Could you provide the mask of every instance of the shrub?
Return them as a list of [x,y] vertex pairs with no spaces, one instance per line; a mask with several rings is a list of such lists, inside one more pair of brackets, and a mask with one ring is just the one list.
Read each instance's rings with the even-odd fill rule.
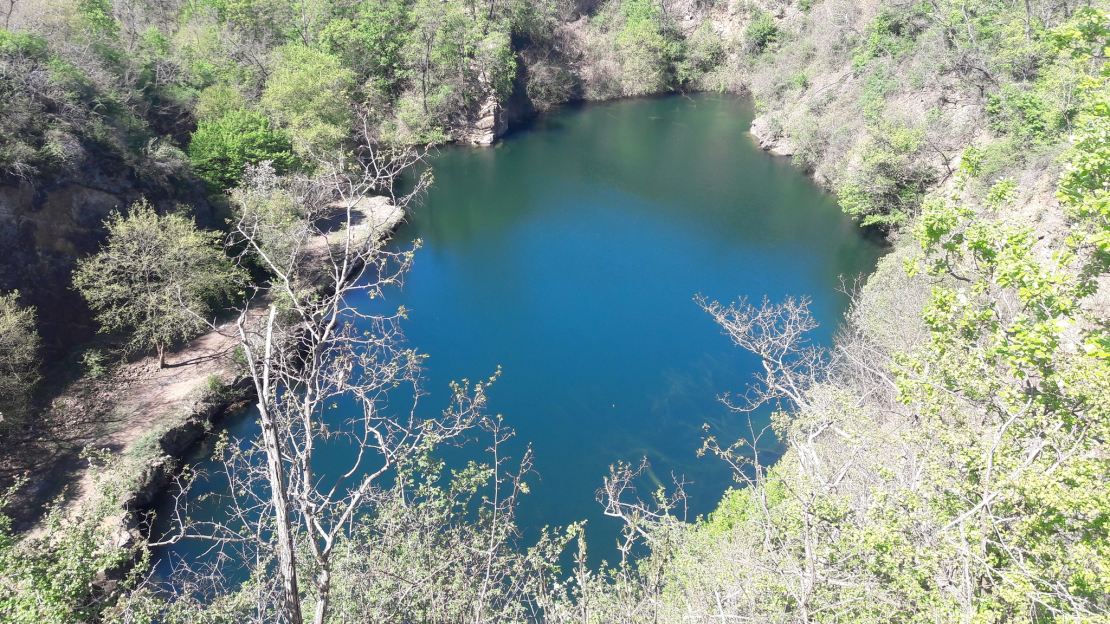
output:
[[1058,136],[1067,127],[1067,121],[1062,113],[1054,109],[1039,92],[1021,90],[1015,86],[1007,85],[997,94],[988,95],[985,108],[991,129],[998,134],[1008,135],[1023,144],[1028,145],[1045,142]]
[[536,110],[545,112],[565,103],[570,100],[576,85],[576,80],[573,74],[565,67],[558,63],[545,58],[527,66],[527,74],[526,92]]
[[25,416],[31,394],[39,379],[37,354],[40,344],[40,339],[35,328],[35,309],[18,305],[18,291],[0,296],[0,427],[4,428],[19,424]]
[[676,65],[676,73],[680,83],[689,83],[702,75],[713,71],[719,67],[725,56],[725,50],[720,37],[713,29],[709,20],[705,20],[699,26],[685,41],[685,57]]
[[621,79],[622,89],[625,95],[640,95],[659,92],[669,88],[671,63],[679,50],[676,37],[664,28],[658,6],[650,0],[624,0],[620,6],[623,25],[617,33],[616,41],[622,72]]
[[107,370],[104,364],[106,358],[103,352],[98,349],[88,349],[82,353],[81,359],[86,375],[92,378],[99,378],[103,376]]
[[399,0],[388,0],[380,2],[362,2],[349,14],[328,23],[321,33],[320,38],[323,48],[341,59],[344,66],[353,70],[359,83],[370,83],[377,90],[396,95],[405,70],[403,53],[412,27],[411,16],[404,3]]
[[779,29],[770,13],[757,9],[751,21],[744,30],[744,38],[750,51],[757,54],[763,51],[779,38]]
[[300,45],[290,45],[279,49],[280,64],[267,80],[261,101],[262,107],[289,133],[296,149],[306,152],[331,149],[339,145],[349,134],[351,121],[348,98],[348,93],[354,84],[354,73],[342,65],[339,58],[324,52]]
[[841,208],[864,226],[875,225],[886,228],[903,225],[915,211],[933,177],[931,169],[922,162],[920,152],[924,144],[924,130],[886,122],[879,122],[868,127],[868,135],[855,149],[855,165],[848,175],[836,187]]
[[212,121],[220,119],[237,110],[246,108],[247,103],[245,98],[240,91],[232,87],[223,85],[214,85],[205,89],[200,93],[195,110],[195,117],[201,121]]
[[242,177],[246,165],[269,161],[277,172],[284,172],[293,167],[297,161],[293,154],[292,142],[286,133],[273,128],[269,119],[260,113],[241,108],[230,112],[217,120],[199,122],[188,148],[188,155],[195,173],[210,184],[214,189],[222,190],[234,187]]

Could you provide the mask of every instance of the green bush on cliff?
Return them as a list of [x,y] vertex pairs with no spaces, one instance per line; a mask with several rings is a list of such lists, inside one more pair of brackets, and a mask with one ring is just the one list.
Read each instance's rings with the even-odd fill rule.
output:
[[750,51],[757,54],[762,52],[770,46],[780,35],[779,29],[771,14],[758,8],[753,11],[751,20],[744,30],[744,37]]
[[25,418],[29,400],[39,379],[38,362],[39,337],[35,327],[35,308],[20,306],[17,293],[0,294],[0,432],[7,428],[20,425]]
[[209,183],[214,189],[222,190],[234,187],[242,177],[246,165],[270,161],[277,172],[285,172],[297,163],[290,138],[285,132],[275,129],[267,116],[239,107],[214,120],[202,120],[193,134],[188,149],[188,156],[197,175]]
[[855,148],[857,155],[852,168],[836,188],[841,208],[864,226],[875,225],[888,228],[904,225],[915,212],[928,184],[932,181],[931,171],[922,161],[920,154],[924,146],[924,130],[890,122],[880,121],[869,125],[867,137]]
[[[108,580],[103,573],[108,570],[119,570],[136,552],[131,549],[118,547],[119,523],[113,519],[121,512],[122,492],[113,484],[111,475],[115,462],[108,460],[107,466],[92,469],[89,495],[79,506],[79,512],[69,516],[58,503],[51,507],[43,521],[42,531],[32,536],[21,537],[13,532],[11,519],[3,513],[12,503],[18,487],[26,482],[21,480],[12,488],[0,494],[0,621],[12,624],[64,624],[99,621],[102,614],[113,606],[123,591],[133,586],[145,564],[141,561],[135,572],[119,581]],[[94,453],[89,459],[106,460]]]
[[43,173],[56,171],[70,165],[86,151],[81,139],[92,118],[90,102],[85,99],[87,86],[79,72],[74,72],[73,67],[49,53],[46,39],[34,34],[11,32],[0,28],[0,106],[4,112],[0,117],[0,171],[27,179]]

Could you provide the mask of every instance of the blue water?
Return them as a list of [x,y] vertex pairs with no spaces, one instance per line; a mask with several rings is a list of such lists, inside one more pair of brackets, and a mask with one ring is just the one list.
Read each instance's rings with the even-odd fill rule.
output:
[[[827,345],[848,301],[837,289],[841,277],[870,272],[883,249],[840,212],[835,201],[787,161],[762,152],[747,131],[753,114],[749,103],[732,95],[705,95],[619,101],[570,109],[515,132],[493,148],[447,148],[433,158],[435,186],[394,237],[397,249],[424,241],[402,289],[386,292],[386,304],[410,309],[405,329],[410,345],[427,354],[424,407],[431,416],[446,406],[451,380],[488,378],[500,366],[504,373],[489,391],[491,412],[502,414],[518,435],[508,448],[518,458],[528,442],[536,452],[536,471],[518,514],[525,529],[586,520],[592,560],[614,559],[619,522],[604,515],[594,496],[611,463],[648,457],[653,469],[644,484],[669,483],[671,473],[685,477],[693,516],[711,511],[732,480],[728,467],[713,457],[697,458],[704,422],[725,442],[747,433],[747,417],[730,413],[716,398],[726,392],[743,392],[759,363],[733,344],[692,299],[698,294],[722,301],[808,295],[821,326],[812,337]],[[481,444],[444,452],[451,462],[483,458]],[[252,435],[258,429],[250,415],[231,424],[232,435]],[[173,551],[186,556],[200,546],[181,543]],[[756,414],[756,425],[766,424],[769,413]],[[776,443],[765,439],[771,460]]]

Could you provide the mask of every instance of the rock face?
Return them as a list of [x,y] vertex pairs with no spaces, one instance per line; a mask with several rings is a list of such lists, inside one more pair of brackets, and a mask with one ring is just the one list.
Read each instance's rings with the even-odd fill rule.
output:
[[489,94],[482,102],[477,111],[475,118],[471,123],[457,131],[453,137],[457,142],[475,145],[490,145],[500,136],[506,132],[508,124],[505,112],[501,104],[493,94]]
[[209,226],[213,223],[212,208],[201,188],[157,189],[138,184],[127,168],[110,163],[92,163],[76,172],[49,180],[41,179],[26,180],[14,179],[0,180],[0,292],[20,291],[21,303],[36,307],[39,333],[43,340],[43,358],[49,361],[61,356],[72,345],[90,338],[97,328],[82,298],[72,288],[72,275],[77,259],[98,250],[106,233],[103,223],[113,209],[123,210],[142,197],[148,198],[159,212],[174,210],[179,203],[191,206],[199,226]]
[[751,134],[759,141],[761,148],[775,155],[786,156],[792,155],[794,151],[790,139],[773,131],[771,122],[765,115],[761,115],[753,120],[750,130]]

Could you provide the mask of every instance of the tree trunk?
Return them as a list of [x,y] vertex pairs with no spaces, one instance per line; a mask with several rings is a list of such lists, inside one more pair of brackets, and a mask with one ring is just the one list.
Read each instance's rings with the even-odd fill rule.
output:
[[273,502],[278,555],[278,569],[282,577],[284,596],[283,613],[286,624],[303,624],[296,570],[295,551],[289,508],[289,499],[284,474],[284,469],[277,429],[268,405],[271,390],[270,383],[273,340],[273,327],[277,309],[271,305],[266,341],[266,348],[262,384],[260,388],[258,405],[267,459],[267,466]]
[[290,518],[288,497],[276,428],[263,398],[258,404],[261,417],[264,442],[267,454],[268,474],[273,495],[275,523],[278,546],[278,566],[283,582],[285,623],[290,624],[302,624],[300,601],[296,570],[295,549]]
[[159,343],[156,348],[157,348],[158,360],[158,365],[160,369],[166,368],[165,347],[163,344]]
[[317,600],[315,613],[314,624],[323,624],[329,604],[330,592],[330,571],[326,564],[322,564],[317,583]]

